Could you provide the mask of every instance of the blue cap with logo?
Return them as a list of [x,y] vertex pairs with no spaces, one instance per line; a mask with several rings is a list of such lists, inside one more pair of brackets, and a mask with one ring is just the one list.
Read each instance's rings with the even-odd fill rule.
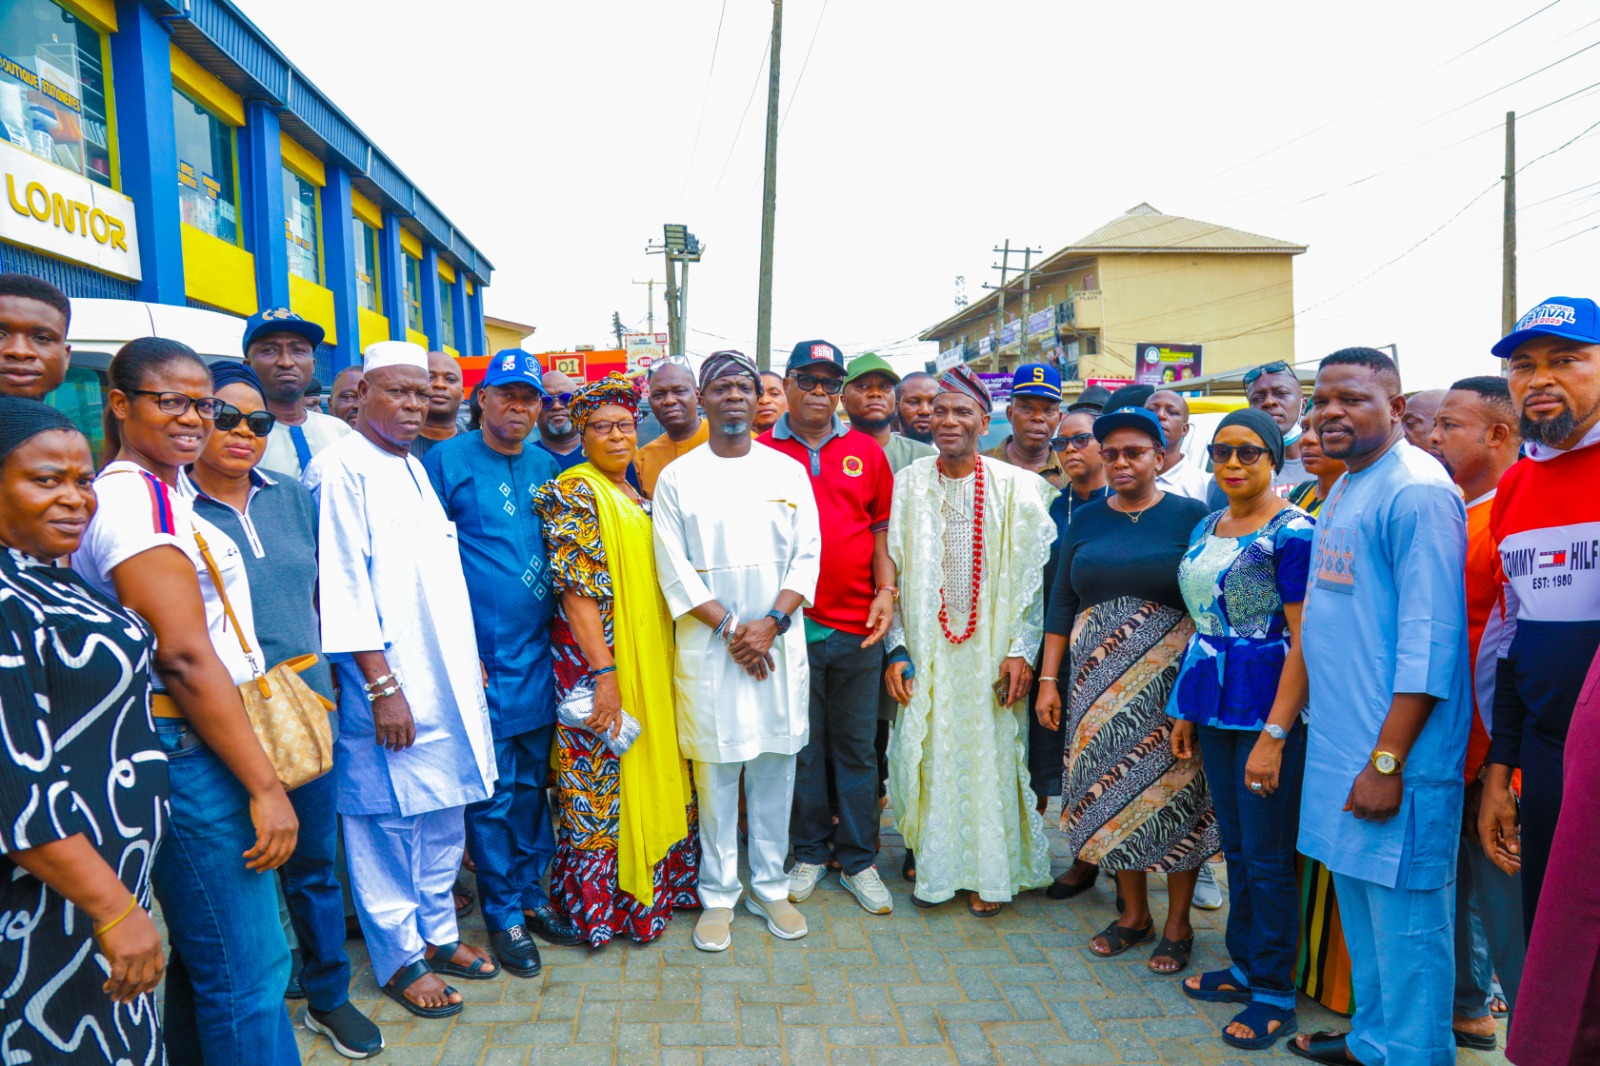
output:
[[1545,300],[1522,316],[1517,322],[1514,330],[1493,346],[1492,353],[1499,358],[1508,358],[1522,344],[1535,337],[1546,336],[1569,340],[1584,344],[1600,344],[1600,309],[1593,300],[1562,296],[1554,296]]
[[522,349],[505,349],[495,353],[487,365],[481,384],[486,387],[517,383],[530,385],[542,395],[546,394],[542,381],[542,369],[536,357]]
[[1099,416],[1093,424],[1092,431],[1097,441],[1103,442],[1109,434],[1119,429],[1134,429],[1147,434],[1162,448],[1166,448],[1167,442],[1159,420],[1153,413],[1143,407],[1127,407]]
[[1011,391],[1012,396],[1034,396],[1059,401],[1061,397],[1061,377],[1055,368],[1045,364],[1025,364],[1018,367],[1014,374]]
[[251,345],[262,336],[286,332],[302,336],[314,346],[321,344],[325,336],[325,330],[316,323],[305,319],[287,308],[275,307],[259,311],[247,320],[243,338],[243,350],[247,357]]
[[824,340],[803,341],[793,348],[786,365],[786,372],[793,372],[810,368],[819,365],[831,365],[837,367],[843,374],[846,366],[844,355],[838,347]]

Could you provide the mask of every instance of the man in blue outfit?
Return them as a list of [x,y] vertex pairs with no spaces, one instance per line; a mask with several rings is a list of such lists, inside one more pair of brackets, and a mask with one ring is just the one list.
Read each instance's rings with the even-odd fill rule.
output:
[[551,943],[573,945],[584,942],[575,926],[551,907],[540,882],[556,847],[546,799],[549,751],[554,731],[555,704],[548,632],[554,604],[541,522],[531,505],[531,493],[560,472],[555,458],[524,442],[535,429],[545,391],[537,359],[514,349],[492,357],[480,389],[481,429],[440,442],[423,457],[423,465],[457,531],[485,684],[499,777],[491,796],[465,809],[467,849],[476,866],[480,898],[496,955],[509,973],[528,978],[540,973],[541,961],[529,928]]
[[1350,956],[1356,1011],[1350,1033],[1301,1036],[1290,1047],[1295,1054],[1321,1062],[1424,1066],[1449,1066],[1457,1060],[1452,1032],[1454,879],[1463,799],[1463,771],[1471,710],[1464,573],[1466,542],[1465,511],[1458,492],[1438,460],[1404,440],[1404,402],[1394,362],[1377,350],[1351,347],[1324,358],[1316,380],[1311,416],[1325,454],[1349,466],[1319,514],[1311,578],[1304,605],[1304,647],[1311,692],[1299,849],[1332,870]]

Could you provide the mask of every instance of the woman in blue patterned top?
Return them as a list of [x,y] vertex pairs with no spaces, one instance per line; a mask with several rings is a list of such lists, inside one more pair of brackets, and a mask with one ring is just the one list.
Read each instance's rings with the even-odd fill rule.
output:
[[1230,506],[1208,516],[1196,528],[1179,569],[1179,585],[1196,626],[1166,710],[1175,722],[1170,743],[1177,758],[1191,757],[1197,740],[1209,782],[1229,871],[1230,905],[1226,942],[1233,966],[1184,980],[1184,992],[1197,1000],[1249,1003],[1223,1030],[1222,1039],[1237,1047],[1261,1049],[1296,1031],[1293,973],[1298,944],[1298,897],[1295,874],[1295,853],[1306,738],[1297,721],[1307,698],[1306,671],[1300,648],[1299,631],[1314,521],[1272,492],[1273,477],[1283,464],[1284,442],[1276,422],[1256,409],[1231,412],[1221,423],[1210,448],[1217,482]]

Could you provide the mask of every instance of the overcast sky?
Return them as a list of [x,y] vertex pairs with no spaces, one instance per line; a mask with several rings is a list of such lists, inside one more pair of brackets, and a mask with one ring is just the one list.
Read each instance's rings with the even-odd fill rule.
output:
[[[1454,0],[1450,3],[1116,2],[1056,0],[786,0],[775,273],[774,351],[821,336],[854,353],[874,346],[920,362],[914,335],[952,312],[956,275],[977,298],[1002,240],[1055,250],[1137,204],[1310,245],[1296,261],[1297,359],[1353,344],[1398,344],[1408,389],[1498,368],[1486,351],[1500,333],[1502,119],[1577,94],[1518,123],[1519,165],[1583,137],[1519,174],[1519,310],[1550,294],[1600,295],[1600,1]],[[643,251],[667,221],[686,223],[708,247],[690,276],[690,352],[733,346],[754,354],[769,5],[761,0],[608,0],[590,3],[390,0],[382,5],[305,0],[236,0],[287,56],[357,122],[495,264],[488,313],[538,325],[533,350],[608,343],[612,311],[643,328],[647,278],[663,277],[662,260]],[[656,287],[657,330],[665,329],[660,285]]]

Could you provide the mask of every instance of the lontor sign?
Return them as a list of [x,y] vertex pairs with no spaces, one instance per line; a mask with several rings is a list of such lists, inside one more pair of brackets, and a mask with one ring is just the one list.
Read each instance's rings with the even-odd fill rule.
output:
[[31,247],[111,274],[135,280],[142,278],[136,232],[135,209],[131,199],[70,171],[37,158],[0,141],[0,169],[4,174],[6,204],[0,208],[0,239]]

